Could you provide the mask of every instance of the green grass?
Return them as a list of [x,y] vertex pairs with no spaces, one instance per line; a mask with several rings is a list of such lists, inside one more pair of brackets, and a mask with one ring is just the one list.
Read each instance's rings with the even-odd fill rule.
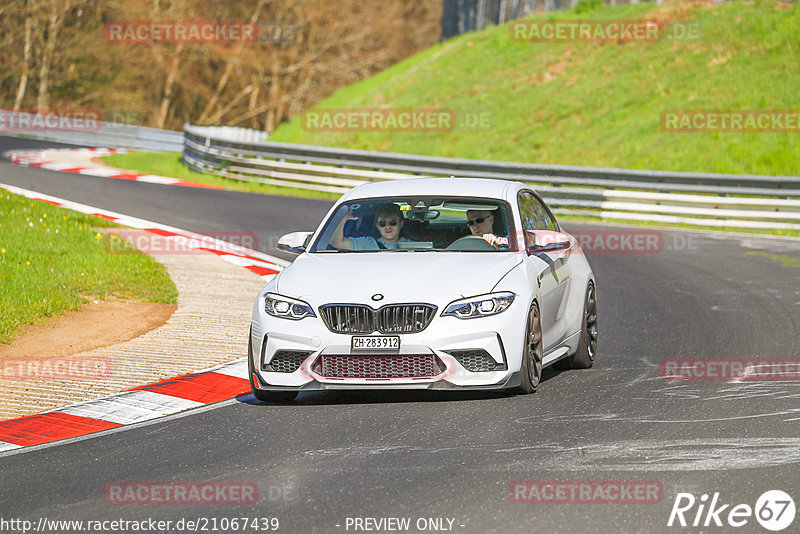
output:
[[763,257],[779,262],[786,267],[794,267],[796,268],[800,267],[800,259],[791,256],[785,255],[781,255],[765,252],[748,251],[745,255],[752,256],[758,256]]
[[[574,10],[537,15],[539,19],[608,19],[667,18],[698,25],[702,34],[700,40],[667,40],[651,43],[517,43],[510,40],[508,25],[487,28],[432,47],[369,78],[334,93],[313,109],[368,108],[440,108],[490,118],[489,127],[460,127],[448,132],[314,132],[303,130],[301,116],[281,125],[269,138],[275,141],[417,154],[506,161],[704,172],[800,175],[800,133],[671,133],[662,131],[659,123],[662,111],[680,109],[800,109],[800,3],[752,2],[741,1],[715,5],[668,4],[660,8],[651,2],[613,7],[582,0]],[[301,196],[317,196],[308,191],[246,183],[191,171],[180,163],[178,154],[119,154],[105,159],[114,166],[193,180],[241,190]],[[608,219],[613,224],[797,236],[798,231],[725,228]],[[603,221],[597,217],[564,217],[565,221]],[[320,194],[324,198],[335,198],[339,195]]]
[[769,109],[798,110],[800,104],[800,3],[751,2],[739,1],[716,5],[667,4],[660,9],[652,2],[614,7],[604,6],[583,13],[557,12],[536,16],[551,19],[597,19],[677,16],[700,25],[702,38],[694,41],[665,40],[648,43],[521,43],[510,40],[508,25],[492,27],[444,42],[361,82],[340,90],[314,108],[442,108],[464,113],[485,113],[492,123],[485,128],[458,127],[448,132],[316,132],[304,130],[299,117],[280,126],[270,138],[275,141],[442,156],[541,163],[687,171],[781,175],[800,175],[800,133],[671,133],[662,131],[659,122],[662,111],[680,109]]
[[113,254],[109,253],[103,241],[109,239],[95,228],[119,226],[105,220],[0,191],[0,343],[9,343],[22,326],[78,309],[91,298],[104,298],[112,296],[150,302],[177,303],[177,290],[163,267],[152,258],[140,253]]
[[131,170],[146,174],[151,174],[182,179],[200,183],[219,186],[225,189],[266,194],[286,196],[329,199],[334,200],[340,198],[340,194],[315,191],[297,188],[285,187],[232,179],[196,171],[181,163],[181,152],[150,153],[144,152],[134,152],[122,154],[115,154],[101,157],[103,161],[107,164],[120,169]]

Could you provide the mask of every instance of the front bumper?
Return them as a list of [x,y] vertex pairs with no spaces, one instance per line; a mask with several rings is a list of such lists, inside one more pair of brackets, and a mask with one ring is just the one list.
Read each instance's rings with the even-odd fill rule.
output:
[[[251,348],[252,367],[255,371],[254,383],[260,389],[277,391],[298,390],[359,389],[503,389],[517,386],[520,382],[519,374],[527,309],[523,302],[516,302],[507,310],[495,316],[464,320],[453,317],[441,317],[441,306],[429,326],[422,332],[411,334],[400,334],[400,351],[391,352],[351,351],[351,335],[331,332],[319,317],[294,321],[268,316],[257,304],[254,310],[250,342]],[[376,358],[389,357],[400,355],[435,355],[443,365],[443,370],[433,376],[422,378],[337,378],[324,376],[319,372],[318,359],[323,356],[368,356]],[[465,350],[483,351],[495,361],[495,371],[469,371],[451,353]],[[293,351],[306,353],[302,363],[294,372],[273,372],[270,363],[279,351]]]

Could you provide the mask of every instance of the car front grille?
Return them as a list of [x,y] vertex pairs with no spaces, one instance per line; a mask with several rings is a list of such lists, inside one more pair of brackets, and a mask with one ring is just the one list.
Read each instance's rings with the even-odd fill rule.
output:
[[326,325],[332,332],[348,334],[367,334],[377,331],[386,334],[415,333],[421,332],[429,325],[435,314],[437,307],[429,304],[396,304],[384,306],[379,309],[375,310],[368,306],[355,304],[336,304],[320,306],[320,313]]
[[311,352],[305,351],[279,350],[274,355],[270,363],[264,366],[263,370],[268,372],[291,373],[296,371]]
[[398,355],[384,356],[360,355],[356,356],[350,355],[324,355],[320,357],[314,369],[324,378],[349,378],[372,379],[405,378],[432,378],[442,373],[446,369],[442,361],[432,353],[425,355]]
[[506,370],[506,365],[502,363],[497,363],[486,350],[479,349],[471,349],[467,350],[454,350],[446,351],[452,356],[467,370],[471,372],[485,372],[502,370]]

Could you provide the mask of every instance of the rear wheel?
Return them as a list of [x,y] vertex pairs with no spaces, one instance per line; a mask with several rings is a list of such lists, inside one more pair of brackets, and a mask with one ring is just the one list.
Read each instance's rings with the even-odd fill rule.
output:
[[537,389],[541,380],[542,370],[542,336],[541,319],[538,305],[535,301],[530,309],[526,324],[525,344],[523,350],[523,354],[521,370],[522,378],[520,386],[517,388],[517,392],[522,394],[534,393]]
[[278,392],[272,391],[266,391],[258,389],[254,381],[254,370],[252,350],[252,341],[249,337],[248,344],[248,375],[251,388],[253,394],[256,399],[262,402],[291,402],[296,398],[299,392],[295,391]]
[[597,319],[596,290],[593,282],[589,282],[587,289],[584,307],[581,335],[578,348],[574,355],[559,361],[556,365],[558,369],[584,369],[592,367],[595,359],[598,337],[599,333]]

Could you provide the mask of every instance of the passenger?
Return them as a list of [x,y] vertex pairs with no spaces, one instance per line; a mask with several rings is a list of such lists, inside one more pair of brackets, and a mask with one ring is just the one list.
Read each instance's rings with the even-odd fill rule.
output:
[[393,203],[379,205],[375,212],[375,226],[381,235],[377,240],[371,236],[359,237],[343,237],[344,227],[347,221],[360,219],[349,210],[335,230],[331,238],[330,244],[341,250],[366,251],[370,250],[393,249],[398,249],[398,242],[406,242],[410,240],[399,237],[404,224],[403,213],[398,205]]
[[506,251],[508,243],[508,238],[495,235],[493,227],[495,216],[490,210],[469,210],[466,212],[467,220],[467,224],[472,234],[481,237],[491,245]]

